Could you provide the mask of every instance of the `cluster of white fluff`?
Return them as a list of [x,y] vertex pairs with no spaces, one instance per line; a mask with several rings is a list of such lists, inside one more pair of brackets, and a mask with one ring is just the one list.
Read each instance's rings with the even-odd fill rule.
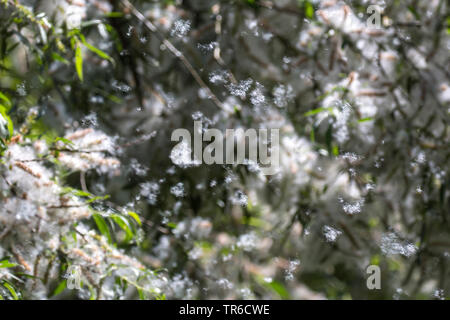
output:
[[[16,136],[5,151],[0,168],[0,256],[10,256],[9,262],[17,264],[17,269],[44,280],[30,279],[21,281],[32,298],[47,298],[52,294],[49,290],[51,282],[60,282],[64,280],[60,272],[62,254],[70,265],[79,265],[84,285],[78,293],[82,297],[86,295],[104,299],[115,298],[112,282],[107,280],[110,275],[118,276],[122,279],[138,286],[138,277],[145,278],[147,282],[157,277],[146,270],[145,266],[137,260],[126,255],[120,250],[109,244],[105,238],[88,226],[89,219],[94,211],[85,200],[65,188],[59,180],[54,163],[59,163],[73,170],[85,171],[91,169],[96,169],[102,172],[118,170],[120,163],[116,158],[105,157],[106,152],[112,153],[114,149],[114,142],[102,132],[87,129],[73,132],[66,136],[66,144],[58,143],[50,148],[44,140],[30,141]],[[11,269],[0,268],[0,279],[17,279]],[[159,291],[147,284],[141,288],[149,294],[155,294]],[[59,152],[59,157],[56,150],[71,150]]]
[[115,151],[114,142],[112,138],[102,133],[91,128],[87,128],[70,133],[65,136],[71,143],[62,146],[62,141],[58,144],[63,147],[58,159],[66,166],[74,170],[85,171],[91,169],[95,169],[102,173],[113,172],[119,168],[120,163],[116,158],[110,157],[105,157],[105,153],[113,154]]

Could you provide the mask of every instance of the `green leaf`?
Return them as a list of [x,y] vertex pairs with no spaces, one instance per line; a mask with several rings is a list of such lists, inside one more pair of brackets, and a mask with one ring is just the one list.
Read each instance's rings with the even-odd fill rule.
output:
[[330,108],[319,107],[319,108],[314,109],[307,112],[302,115],[306,117],[312,116],[318,114],[322,112],[330,112],[334,109],[330,107]]
[[62,57],[62,56],[55,52],[52,52],[52,58],[57,61],[59,61],[63,63],[68,65],[69,63],[70,62],[66,59]]
[[126,235],[126,237],[125,241],[127,242],[131,240],[133,238],[134,234],[132,230],[128,220],[120,215],[116,214],[112,214],[111,217],[111,219],[118,224],[121,229],[125,231]]
[[305,15],[308,19],[312,19],[314,16],[314,8],[312,4],[308,1],[305,1],[304,5],[305,5],[304,9],[305,11]]
[[120,12],[110,12],[105,14],[105,17],[110,18],[120,18],[124,16],[124,13]]
[[113,62],[112,56],[111,58],[108,54],[107,54],[101,50],[86,42],[84,42],[84,45],[91,51],[95,53],[102,58],[109,61]]
[[12,104],[10,100],[6,95],[1,92],[0,93],[0,99],[3,100],[4,103],[8,112],[12,105]]
[[273,281],[268,282],[264,280],[261,276],[256,276],[256,281],[263,286],[273,291],[279,295],[281,299],[290,299],[290,297],[289,293],[282,283],[273,280]]
[[246,4],[253,7],[254,6],[256,5],[256,0],[245,0]]
[[109,229],[105,220],[100,214],[96,213],[93,216],[95,222],[100,232],[107,238],[110,243],[112,243],[112,240],[111,235]]
[[337,145],[333,145],[332,150],[332,154],[337,157],[338,155],[339,157],[339,147]]
[[289,299],[290,297],[288,292],[281,282],[273,281],[269,283],[268,282],[267,286],[277,293],[282,299]]
[[105,200],[109,198],[111,196],[107,195],[104,195],[106,196],[93,196],[88,200],[86,202],[87,204],[97,201],[101,200]]
[[14,263],[10,263],[9,260],[5,259],[5,260],[0,261],[0,268],[9,268],[17,266],[18,265]]
[[415,7],[411,5],[409,7],[408,5],[408,10],[414,15],[415,19],[420,20],[420,16]]
[[55,296],[61,293],[66,287],[67,281],[65,278],[64,280],[60,282],[53,292],[51,296]]
[[63,137],[58,137],[55,139],[55,143],[56,142],[60,141],[67,145],[74,145],[74,143],[70,140]]
[[378,254],[374,254],[376,255],[372,256],[370,264],[373,265],[379,265],[380,263],[380,256]]
[[312,127],[310,133],[310,140],[313,144],[315,141],[315,132],[314,127]]
[[107,98],[113,102],[118,104],[122,103],[122,99],[114,95],[108,95]]
[[112,57],[111,57],[106,53],[94,46],[88,43],[83,35],[80,32],[79,36],[84,46],[88,49],[96,54],[100,57],[111,62],[112,63],[114,63],[114,61]]
[[134,212],[130,211],[128,213],[139,225],[140,227],[142,224],[142,223],[138,214]]
[[74,188],[68,187],[64,187],[62,190],[61,194],[70,194],[81,197],[93,197],[93,195],[91,193],[87,192]]
[[166,225],[170,228],[175,229],[177,226],[178,225],[173,222],[168,222]]
[[12,137],[13,135],[13,123],[11,119],[7,113],[7,108],[4,106],[0,104],[0,113],[3,118],[7,121],[7,126],[9,134],[9,137]]
[[137,288],[138,293],[139,295],[139,299],[142,300],[146,300],[145,297],[143,290],[139,288]]
[[9,281],[3,279],[2,286],[8,290],[14,300],[19,300],[20,298],[20,294],[17,292],[16,291],[14,287]]
[[263,219],[262,219],[255,217],[250,217],[247,222],[248,225],[258,228],[265,229],[269,229],[270,225],[268,222]]
[[77,73],[78,76],[81,82],[83,82],[83,59],[82,54],[81,47],[77,41],[77,43],[75,49],[75,65]]
[[74,192],[74,195],[81,197],[92,197],[93,195],[87,192],[80,190],[78,190]]

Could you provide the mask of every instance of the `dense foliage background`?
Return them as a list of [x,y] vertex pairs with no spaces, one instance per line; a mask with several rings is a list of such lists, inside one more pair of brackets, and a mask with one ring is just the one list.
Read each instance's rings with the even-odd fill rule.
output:
[[[450,90],[450,7],[446,0],[323,1],[307,0],[182,0],[170,1],[0,0],[0,8],[0,299],[176,299],[251,298],[276,299],[444,299],[450,296],[449,136]],[[281,168],[277,174],[265,177],[254,162],[246,165],[209,165],[193,163],[169,140],[175,128],[193,129],[193,120],[201,120],[208,128],[281,128]],[[381,267],[381,290],[369,290],[366,285],[368,265]],[[66,288],[68,267],[79,266],[82,277],[81,290]],[[367,24],[369,5],[379,5],[381,20],[378,29]]]

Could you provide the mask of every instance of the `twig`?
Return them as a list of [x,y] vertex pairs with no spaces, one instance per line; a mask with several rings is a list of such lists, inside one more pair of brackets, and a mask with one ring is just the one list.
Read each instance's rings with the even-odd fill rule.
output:
[[83,190],[84,192],[89,193],[86,183],[85,173],[84,171],[80,171],[80,184],[82,188],[82,192]]

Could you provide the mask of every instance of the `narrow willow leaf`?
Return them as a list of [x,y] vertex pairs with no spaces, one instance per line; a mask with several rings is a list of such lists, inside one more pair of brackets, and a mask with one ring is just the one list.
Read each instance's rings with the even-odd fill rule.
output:
[[121,229],[125,231],[126,235],[126,237],[125,241],[127,242],[131,240],[133,238],[134,234],[132,230],[128,220],[120,215],[116,214],[114,214],[110,216],[113,220],[113,221],[117,223]]
[[68,65],[69,63],[70,62],[66,59],[62,57],[62,56],[55,52],[52,52],[52,58],[57,61],[61,62]]
[[142,223],[138,214],[134,212],[130,211],[128,213],[139,225],[140,227],[142,224]]
[[3,100],[4,104],[8,111],[11,108],[12,104],[10,100],[6,95],[1,92],[0,93],[0,99]]
[[338,156],[339,154],[339,147],[337,145],[333,145],[332,149],[332,153],[334,156]]
[[0,261],[0,268],[9,268],[17,266],[17,264],[9,262],[9,260],[5,259],[7,260],[4,260]]
[[2,286],[7,289],[10,293],[12,297],[15,300],[20,300],[19,293],[17,293],[13,285],[7,281],[5,280],[3,280]]
[[96,54],[100,57],[111,62],[111,63],[115,63],[114,62],[113,58],[108,55],[108,54],[96,47],[88,43],[83,35],[80,32],[79,36],[84,46],[88,49]]
[[314,15],[314,8],[312,4],[308,1],[305,1],[305,14],[308,19],[312,19]]
[[84,44],[88,49],[96,54],[102,58],[111,62],[113,62],[112,56],[111,58],[108,54],[107,54],[101,50],[86,42],[84,42]]
[[267,286],[277,293],[282,299],[289,299],[290,297],[288,292],[284,285],[279,282],[275,281],[271,281],[273,282],[267,284]]
[[124,16],[124,13],[120,12],[108,12],[110,13],[106,13],[105,16],[105,17],[112,18],[120,18]]
[[315,141],[315,132],[314,127],[312,127],[310,133],[310,140],[313,144]]
[[279,282],[275,281],[271,281],[269,282],[265,280],[260,276],[256,276],[256,281],[263,286],[272,291],[276,293],[283,299],[289,299],[290,297],[289,293],[285,287],[284,285]]
[[77,73],[78,76],[81,82],[83,81],[83,59],[82,55],[81,46],[77,42],[75,49],[75,65]]
[[53,292],[51,296],[55,296],[61,293],[66,288],[66,284],[67,280],[65,278],[64,280],[60,282]]
[[327,112],[325,111],[331,112],[332,110],[332,108],[327,108],[321,107],[309,111],[303,114],[303,116],[307,117],[312,116],[318,114],[322,112]]
[[0,104],[0,113],[3,118],[7,121],[7,125],[9,136],[10,137],[14,136],[13,135],[13,123],[11,119],[7,113],[7,108],[4,106]]
[[100,214],[96,213],[93,216],[95,222],[100,232],[107,238],[110,243],[112,243],[112,240],[110,232],[106,222],[102,216]]
[[55,139],[55,143],[56,142],[60,141],[67,145],[74,145],[74,143],[70,140],[63,137],[58,137]]
[[139,295],[139,299],[142,300],[146,300],[145,295],[142,289],[137,288],[138,293]]

